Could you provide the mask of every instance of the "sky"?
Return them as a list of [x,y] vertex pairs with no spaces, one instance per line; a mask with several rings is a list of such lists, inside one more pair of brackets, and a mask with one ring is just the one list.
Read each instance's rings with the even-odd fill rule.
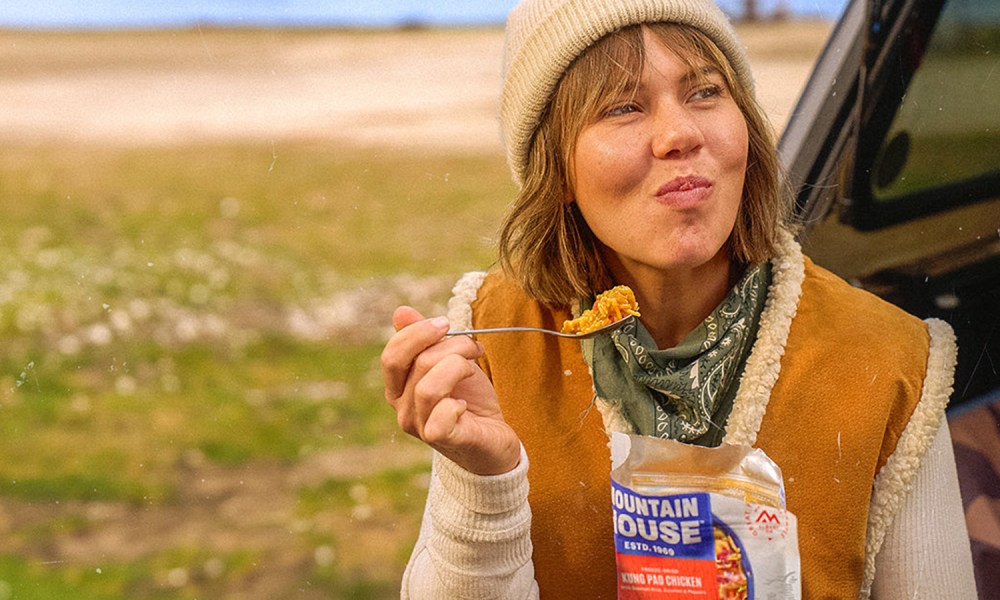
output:
[[[430,25],[500,24],[517,0],[167,0],[1,0],[0,27],[35,28],[101,28],[183,26],[199,24],[246,26],[339,26],[380,27],[419,23]],[[840,13],[848,0],[758,0],[762,12],[768,13],[781,4],[795,15],[835,19]],[[742,0],[718,0],[723,9],[737,15]]]

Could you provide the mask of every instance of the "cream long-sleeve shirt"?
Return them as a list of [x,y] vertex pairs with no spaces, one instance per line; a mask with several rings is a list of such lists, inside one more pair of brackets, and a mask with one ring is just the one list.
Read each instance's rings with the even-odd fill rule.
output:
[[[416,600],[449,598],[526,600],[538,598],[538,588],[534,578],[530,532],[531,512],[528,503],[528,459],[522,448],[521,461],[516,469],[500,476],[475,476],[440,455],[435,455],[430,488],[420,534],[402,581],[401,599]],[[890,528],[876,560],[876,573],[871,597],[880,600],[907,600],[932,599],[973,600],[977,598],[970,546],[962,508],[950,434],[945,420],[921,463],[911,489]]]

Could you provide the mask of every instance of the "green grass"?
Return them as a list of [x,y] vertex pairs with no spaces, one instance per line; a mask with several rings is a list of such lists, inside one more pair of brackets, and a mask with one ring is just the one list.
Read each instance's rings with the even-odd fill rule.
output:
[[121,598],[149,598],[155,600],[195,599],[201,597],[221,597],[243,577],[252,571],[254,559],[242,553],[233,553],[221,558],[211,556],[198,548],[180,548],[127,564],[108,564],[98,561],[85,565],[38,564],[13,556],[0,556],[0,598],[14,600],[113,600]]
[[[346,149],[307,143],[220,145],[122,149],[14,144],[0,156],[0,248],[0,498],[11,515],[0,542],[0,600],[8,586],[16,599],[217,598],[266,592],[276,596],[396,598],[399,576],[416,534],[423,502],[426,459],[391,462],[392,455],[424,457],[418,445],[399,433],[382,393],[378,359],[394,305],[406,302],[430,313],[442,311],[451,284],[461,272],[488,267],[494,255],[491,240],[512,190],[502,157]],[[371,462],[373,471],[336,475],[340,455]],[[119,533],[144,522],[149,544]],[[112,544],[93,555],[79,554],[78,544]],[[172,534],[189,530],[202,542],[195,547]],[[368,497],[362,510],[349,491],[364,488]]]
[[[405,273],[423,275],[452,271],[488,261],[492,254],[484,239],[491,236],[512,189],[506,172],[497,157],[429,155],[425,152],[349,151],[321,145],[277,145],[254,147],[192,147],[89,152],[79,148],[19,148],[2,157],[6,223],[0,232],[6,242],[41,250],[68,243],[71,248],[87,250],[86,256],[153,262],[136,264],[133,284],[163,292],[171,280],[155,276],[169,265],[180,282],[203,280],[216,262],[263,259],[273,262],[268,271],[244,273],[234,281],[246,292],[265,292],[270,299],[294,274],[304,278],[297,284],[317,283],[311,277],[333,270],[337,276],[358,278]],[[220,255],[220,244],[234,245],[242,251]],[[26,236],[24,227],[42,226],[43,230]],[[176,253],[183,248],[191,252],[187,262]],[[121,286],[107,281],[105,289],[122,291]],[[290,272],[279,269],[281,265],[297,268]]]
[[16,557],[0,556],[0,598],[7,600],[109,600],[118,597],[112,593],[106,593],[92,589],[103,587],[87,585],[92,581],[103,576],[95,570],[91,573],[72,572],[55,575],[51,569],[29,563]]

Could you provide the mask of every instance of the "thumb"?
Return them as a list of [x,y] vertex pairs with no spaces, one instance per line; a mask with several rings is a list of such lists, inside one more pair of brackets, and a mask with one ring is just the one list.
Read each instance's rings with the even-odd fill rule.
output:
[[399,306],[394,310],[392,317],[393,328],[398,331],[416,322],[423,320],[424,316],[420,312],[413,308],[408,306]]

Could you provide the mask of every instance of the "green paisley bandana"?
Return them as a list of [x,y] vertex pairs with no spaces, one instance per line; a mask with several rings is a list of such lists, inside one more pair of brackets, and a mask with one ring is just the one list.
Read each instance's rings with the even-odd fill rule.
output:
[[770,264],[751,266],[717,308],[675,348],[658,350],[651,336],[638,319],[610,334],[582,341],[584,356],[592,368],[596,394],[619,408],[639,434],[716,447],[721,441],[743,367],[751,349],[770,280]]

